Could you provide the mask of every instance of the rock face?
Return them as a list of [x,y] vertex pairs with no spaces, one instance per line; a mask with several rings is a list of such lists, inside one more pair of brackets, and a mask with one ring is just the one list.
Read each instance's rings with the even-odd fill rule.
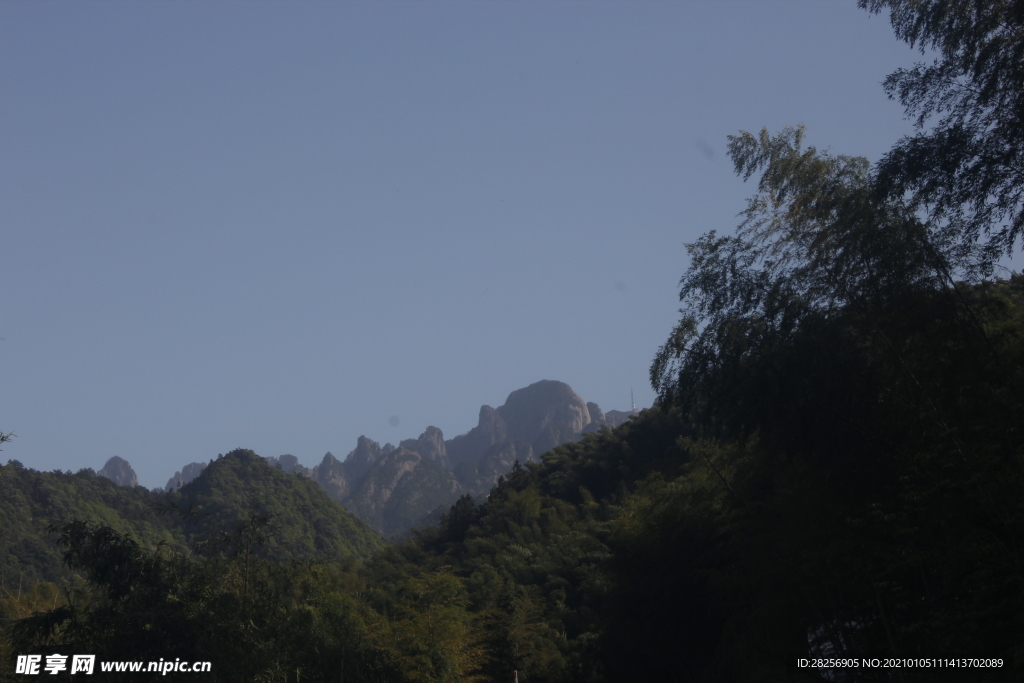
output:
[[440,505],[449,504],[461,494],[461,488],[454,475],[438,462],[411,449],[401,446],[382,457],[342,503],[348,509],[388,536],[408,529]]
[[606,413],[606,419],[605,423],[611,428],[613,428],[623,424],[633,417],[637,416],[637,412],[612,410]]
[[344,464],[335,458],[332,453],[327,452],[319,465],[315,466],[312,471],[311,476],[334,500],[340,502],[348,496],[350,489]]
[[462,493],[459,483],[446,466],[445,443],[441,429],[429,427],[418,439],[404,440],[397,449],[389,444],[382,446],[364,436],[359,437],[356,448],[343,461],[339,461],[330,453],[326,454],[320,464],[313,468],[309,475],[334,499],[382,533],[390,535],[406,530],[434,509],[457,498]]
[[[402,440],[397,448],[389,444],[382,445],[364,436],[359,437],[355,448],[341,461],[328,452],[313,469],[303,467],[293,455],[265,458],[272,467],[312,479],[333,499],[387,536],[399,534],[418,524],[439,518],[438,514],[466,493],[483,499],[501,476],[510,472],[516,462],[537,461],[544,452],[564,443],[580,439],[585,433],[619,425],[634,414],[617,411],[603,412],[596,403],[587,403],[568,385],[558,381],[544,380],[510,393],[503,406],[481,406],[476,428],[447,441],[439,428],[430,425],[418,438]],[[167,484],[172,491],[179,479],[185,484],[201,472],[204,464],[193,462]]]
[[349,453],[345,460],[346,474],[353,480],[362,479],[379,459],[384,454],[379,444],[361,435],[358,439],[356,449]]
[[271,466],[281,470],[287,473],[294,473],[309,477],[311,474],[311,470],[303,466],[298,462],[298,458],[291,454],[286,454],[275,457],[271,456],[265,458]]
[[169,479],[165,489],[167,491],[173,491],[178,489],[196,478],[208,465],[208,463],[198,462],[194,462],[185,466],[182,470],[177,472]]
[[496,411],[505,421],[508,426],[508,439],[535,444],[543,452],[569,439],[559,439],[557,435],[579,435],[591,420],[587,404],[566,384],[557,381],[545,380],[512,392],[501,407]]
[[587,406],[591,416],[592,422],[583,429],[583,433],[597,432],[602,425],[610,428],[614,428],[623,424],[631,418],[636,416],[637,412],[611,410],[605,413],[594,403],[588,403]]
[[486,405],[481,408],[477,427],[447,443],[450,462],[454,472],[465,490],[476,496],[485,495],[496,482],[498,477],[509,472],[517,459],[522,463],[537,460],[540,455],[554,447],[578,439],[593,422],[592,411],[597,413],[602,421],[604,415],[596,404],[588,404],[565,383],[549,380],[544,380],[510,393],[504,405],[496,409]]
[[486,405],[480,408],[478,425],[467,433],[446,441],[440,429],[431,425],[416,439],[403,440],[397,450],[360,436],[356,447],[342,463],[328,455],[313,471],[312,476],[336,500],[386,535],[399,534],[451,504],[465,493],[484,498],[501,476],[511,471],[516,461],[523,463],[538,460],[541,454],[561,444],[581,438],[583,434],[600,429],[603,424],[613,428],[633,415],[619,411],[603,412],[596,403],[587,403],[566,383],[544,380],[510,393],[504,404],[496,409]]
[[475,460],[490,447],[507,439],[507,425],[502,417],[491,406],[483,405],[479,411],[478,425],[467,433],[456,437],[446,444],[450,464],[455,467],[469,460]]
[[113,456],[108,460],[104,466],[97,474],[110,480],[121,486],[129,486],[133,487],[138,485],[138,481],[137,476],[127,461],[117,456]]
[[424,458],[440,463],[447,466],[447,462],[446,447],[442,432],[439,428],[432,426],[428,426],[424,433],[416,440],[409,439],[401,442],[400,446],[414,451],[418,453]]

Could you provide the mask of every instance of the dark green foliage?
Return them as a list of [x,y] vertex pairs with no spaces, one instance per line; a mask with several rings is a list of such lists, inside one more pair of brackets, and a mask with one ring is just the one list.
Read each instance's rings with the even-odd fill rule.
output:
[[915,207],[926,208],[938,227],[958,239],[967,250],[979,242],[984,252],[963,255],[987,271],[1000,255],[1012,253],[1024,229],[1024,118],[1024,3],[1019,0],[859,0],[859,5],[876,14],[888,9],[897,37],[926,54],[932,50],[936,55],[933,61],[893,72],[884,82],[887,93],[903,105],[921,132],[900,141],[880,164],[880,190],[898,198],[909,192]]
[[47,528],[79,519],[104,524],[119,532],[130,534],[141,546],[151,549],[163,544],[182,550],[191,543],[216,539],[224,530],[233,529],[254,513],[270,517],[270,537],[261,552],[280,559],[306,559],[349,556],[366,557],[382,545],[381,537],[327,496],[313,481],[279,472],[250,451],[237,450],[215,461],[202,475],[178,492],[153,493],[141,487],[121,487],[87,469],[74,474],[57,472],[43,473],[24,468],[16,460],[1,468],[0,489],[0,585],[10,588],[22,581],[26,586],[38,581],[72,580],[77,572],[62,566],[59,551]]
[[[892,200],[878,198],[865,163],[801,149],[799,131],[787,131],[775,138],[734,137],[732,151],[739,173],[761,171],[760,194],[751,201],[737,237],[719,239],[712,234],[691,247],[692,265],[682,281],[683,319],[655,361],[651,374],[664,404],[687,416],[678,446],[690,454],[683,476],[667,482],[652,477],[629,498],[618,534],[616,572],[620,606],[642,600],[653,612],[634,627],[621,606],[611,628],[610,665],[661,677],[680,675],[679,665],[708,681],[784,677],[783,652],[925,656],[929,653],[988,653],[1014,665],[999,671],[978,672],[976,680],[1008,680],[1022,664],[1024,588],[1016,539],[1023,533],[1024,456],[1015,428],[1024,418],[1020,394],[1024,357],[1019,340],[1024,328],[1024,278],[971,285],[950,280],[957,248],[944,243]],[[664,661],[654,655],[674,637],[703,645]],[[903,679],[935,680],[940,675],[909,673]],[[666,577],[665,566],[678,566],[675,583]],[[670,612],[687,616],[669,623]]]
[[470,527],[478,522],[480,518],[480,510],[474,502],[472,496],[465,494],[451,507],[450,511],[442,517],[440,526],[442,531],[439,541],[451,543],[463,541]]
[[152,548],[161,543],[185,547],[185,536],[176,519],[157,515],[153,508],[164,499],[141,487],[121,487],[89,470],[82,470],[75,474],[56,472],[45,473],[25,468],[15,460],[0,469],[0,584],[9,589],[18,585],[19,581],[26,586],[38,581],[55,581],[71,579],[74,573],[62,567],[58,548],[47,531],[49,526],[77,519],[87,519],[106,524],[121,532],[130,532],[146,547]]
[[250,452],[237,451],[222,458],[178,492],[156,494],[142,487],[123,487],[86,469],[75,474],[29,470],[15,461],[0,469],[0,590],[4,596],[43,581],[73,587],[84,577],[76,567],[62,565],[59,550],[47,528],[74,520],[87,520],[126,534],[143,548],[152,549],[162,546],[182,551],[190,544],[219,542],[226,531],[237,527],[255,513],[269,517],[268,539],[259,552],[280,559],[367,557],[384,543],[375,532],[332,500],[313,481],[276,471]]
[[220,531],[235,528],[253,513],[269,517],[268,540],[261,552],[277,559],[337,558],[347,556],[366,557],[381,546],[382,540],[360,520],[336,503],[310,479],[283,473],[249,450],[238,449],[218,458],[195,479],[167,498],[180,509],[188,511],[195,523],[186,527],[191,541],[195,542],[214,537]]
[[[900,317],[874,320],[883,333],[869,334],[843,317],[794,334],[790,345],[746,361],[742,373],[706,381],[747,382],[744,402],[696,412],[695,433],[719,434],[722,421],[732,426],[729,439],[681,439],[691,462],[681,478],[645,481],[630,498],[618,532],[614,567],[620,592],[608,655],[629,669],[665,678],[692,652],[690,673],[703,670],[706,680],[756,680],[759,675],[783,678],[786,664],[777,655],[803,651],[908,655],[984,652],[1020,666],[1024,593],[1017,540],[1022,535],[1021,454],[1014,427],[1024,417],[1011,386],[1024,361],[1016,338],[1024,328],[1024,280],[969,291],[968,299],[984,324],[995,354],[944,313],[950,304],[942,292],[904,302]],[[628,643],[648,644],[655,653],[675,639],[706,645],[662,660]],[[978,673],[972,680],[1013,680],[1011,669]],[[649,606],[648,619],[629,619],[637,604]],[[938,680],[934,671],[920,680]],[[778,384],[759,379],[765,373]]]
[[651,378],[662,399],[696,402],[712,410],[746,400],[741,394],[710,394],[709,378],[724,379],[728,372],[739,378],[739,367],[773,351],[799,329],[817,325],[838,314],[853,315],[886,306],[895,297],[935,289],[945,278],[950,248],[934,239],[916,217],[896,203],[877,199],[866,160],[803,149],[803,128],[787,129],[772,138],[765,129],[758,137],[746,133],[730,138],[730,150],[737,172],[747,178],[761,170],[757,193],[749,202],[736,236],[718,237],[713,231],[688,247],[692,262],[681,283],[682,318],[651,366]]
[[[211,661],[212,671],[203,677],[216,681],[302,680],[307,681],[337,681],[344,666],[356,680],[404,681],[385,651],[370,644],[358,604],[337,592],[347,578],[337,570],[312,564],[272,562],[250,551],[265,537],[265,521],[254,517],[237,528],[215,552],[191,556],[178,552],[144,550],[129,536],[105,527],[76,522],[60,527],[60,541],[68,565],[87,574],[90,589],[73,593],[70,604],[20,620],[13,629],[14,652],[94,652],[99,660],[155,661],[160,660]],[[157,680],[161,674],[105,674],[109,680]]]
[[522,681],[549,681],[597,675],[597,652],[602,606],[608,583],[601,569],[610,554],[607,542],[610,525],[609,512],[589,496],[580,506],[543,493],[544,466],[532,465],[517,467],[493,489],[488,501],[478,508],[467,496],[453,506],[440,529],[422,534],[420,538],[400,548],[401,553],[380,555],[369,568],[373,574],[384,575],[407,562],[426,568],[450,566],[463,580],[472,609],[481,616],[480,630],[491,654],[484,671],[489,680],[507,680],[516,669]]

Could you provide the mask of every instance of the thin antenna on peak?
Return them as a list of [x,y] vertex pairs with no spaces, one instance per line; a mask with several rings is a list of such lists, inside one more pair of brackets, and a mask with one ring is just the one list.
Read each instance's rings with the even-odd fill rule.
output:
[[632,385],[631,387],[631,411],[634,415],[638,412],[636,408]]

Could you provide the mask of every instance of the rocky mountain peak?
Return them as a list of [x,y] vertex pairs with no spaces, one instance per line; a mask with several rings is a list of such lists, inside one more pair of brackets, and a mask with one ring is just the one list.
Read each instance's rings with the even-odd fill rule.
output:
[[320,464],[313,469],[322,468],[326,470],[332,470],[336,467],[341,465],[341,462],[329,451],[325,453],[325,454]]
[[400,446],[419,453],[422,457],[428,459],[443,463],[447,463],[446,447],[442,431],[438,428],[434,426],[428,426],[426,430],[420,435],[418,439],[411,439],[400,441]]
[[276,457],[272,456],[265,458],[272,467],[278,468],[287,473],[296,473],[305,476],[311,476],[311,470],[300,464],[297,457],[291,454],[284,454]]
[[177,471],[169,480],[165,488],[166,491],[172,491],[176,490],[195,479],[208,465],[208,463],[202,462],[193,462],[185,466],[181,471]]
[[352,479],[361,479],[383,455],[380,445],[376,442],[364,436],[359,436],[355,450],[349,453],[344,462],[347,476]]
[[491,444],[505,440],[508,435],[508,426],[506,422],[499,411],[488,405],[483,405],[480,409],[477,428],[487,439]]
[[138,479],[136,474],[127,461],[117,456],[113,456],[108,460],[104,466],[97,474],[108,479],[121,486],[129,486],[133,487],[138,485]]
[[320,464],[311,469],[310,475],[331,497],[340,502],[350,492],[350,485],[345,470],[345,464],[336,459],[329,450],[324,456]]
[[508,426],[508,438],[536,445],[537,453],[543,452],[565,440],[560,437],[567,434],[579,435],[592,420],[586,402],[568,385],[562,382],[550,380],[543,380],[510,393],[504,405],[496,410]]

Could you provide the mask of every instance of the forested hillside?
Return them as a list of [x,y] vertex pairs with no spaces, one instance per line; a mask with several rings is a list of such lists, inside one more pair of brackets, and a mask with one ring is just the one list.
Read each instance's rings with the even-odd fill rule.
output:
[[13,462],[0,468],[0,567],[3,590],[16,592],[18,586],[40,581],[59,582],[73,581],[75,573],[64,566],[50,527],[78,520],[106,526],[117,532],[128,534],[146,549],[164,546],[181,552],[198,543],[209,543],[254,517],[267,517],[266,542],[259,552],[282,559],[308,560],[317,558],[366,557],[383,545],[381,537],[331,499],[310,480],[286,475],[250,451],[236,450],[214,461],[197,479],[175,492],[151,492],[143,487],[122,487],[90,470],[71,473],[33,471]]
[[162,543],[184,549],[187,540],[175,516],[158,516],[153,508],[162,498],[141,487],[122,487],[88,469],[76,473],[40,472],[26,468],[15,460],[0,468],[0,567],[3,588],[16,591],[19,583],[30,584],[41,580],[56,581],[67,574],[62,568],[59,551],[47,529],[52,524],[59,524],[76,519],[86,519],[107,525],[120,532],[130,532],[148,548]]
[[[464,495],[437,526],[374,553],[369,539],[344,556],[320,537],[313,493],[299,493],[250,452],[238,451],[215,462],[175,499],[180,510],[207,515],[208,536],[180,536],[191,548],[151,547],[157,526],[140,530],[117,521],[73,522],[58,528],[67,565],[85,579],[80,593],[61,595],[46,583],[4,603],[11,653],[91,652],[103,660],[210,660],[208,680],[227,681],[625,681],[1018,681],[1024,672],[1024,457],[1024,276],[999,270],[999,261],[1018,250],[1024,178],[1016,169],[1024,98],[1024,15],[1016,3],[862,1],[873,12],[890,7],[898,37],[939,50],[936,65],[891,76],[887,86],[912,114],[946,116],[940,125],[902,142],[878,165],[806,146],[802,128],[739,134],[729,140],[736,174],[757,184],[734,235],[707,234],[689,247],[691,261],[680,282],[681,318],[650,367],[659,404],[613,430],[602,428],[501,476],[482,505]],[[797,667],[798,658],[875,658],[916,662],[897,669]],[[275,532],[275,519],[312,532]],[[29,476],[8,466],[3,478]]]

